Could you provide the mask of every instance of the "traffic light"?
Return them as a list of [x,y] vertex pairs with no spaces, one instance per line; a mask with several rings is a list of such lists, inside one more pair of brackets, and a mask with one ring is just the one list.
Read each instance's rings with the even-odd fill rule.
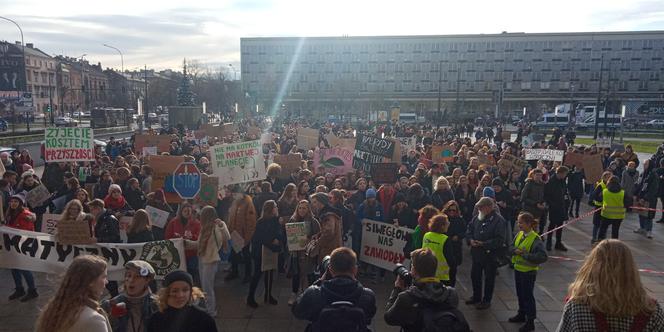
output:
[[49,104],[47,107],[47,111],[46,109],[47,113],[49,113],[51,112],[51,107]]

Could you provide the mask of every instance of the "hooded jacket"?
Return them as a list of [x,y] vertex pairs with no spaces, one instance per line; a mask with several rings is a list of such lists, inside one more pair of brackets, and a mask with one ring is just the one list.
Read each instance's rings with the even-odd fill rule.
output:
[[544,203],[544,183],[538,183],[531,179],[527,179],[521,194],[521,201],[523,205],[523,209],[525,212],[529,212],[534,215],[535,218],[539,219],[543,214],[544,210],[539,209],[537,206],[538,203]]
[[359,281],[346,276],[339,276],[323,282],[321,286],[315,284],[307,288],[302,295],[297,298],[296,302],[292,307],[292,312],[295,317],[302,320],[308,320],[315,326],[318,320],[321,310],[330,303],[338,301],[349,301],[353,303],[364,311],[367,325],[369,325],[376,312],[375,294],[371,289],[363,287]]
[[404,291],[394,288],[388,300],[384,317],[387,324],[393,326],[401,326],[404,332],[418,332],[423,330],[423,314],[421,308],[423,306],[434,306],[440,308],[440,310],[449,310],[456,309],[459,299],[457,294],[454,288],[444,286],[442,283],[436,282],[417,283],[417,282]]

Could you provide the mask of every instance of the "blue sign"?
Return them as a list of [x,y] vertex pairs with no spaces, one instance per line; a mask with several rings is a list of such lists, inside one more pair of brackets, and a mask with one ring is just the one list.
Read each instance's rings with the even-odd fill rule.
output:
[[201,174],[196,165],[190,162],[182,162],[176,169],[173,174],[173,186],[177,194],[183,199],[192,199],[199,193],[201,186]]

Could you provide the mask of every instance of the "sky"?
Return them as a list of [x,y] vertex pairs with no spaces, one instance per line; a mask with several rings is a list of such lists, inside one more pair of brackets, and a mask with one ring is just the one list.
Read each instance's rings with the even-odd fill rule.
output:
[[[86,54],[85,58],[91,62],[101,62],[104,67],[120,69],[121,61],[118,52],[102,45],[107,44],[120,49],[124,55],[124,69],[129,70],[139,69],[146,65],[150,68],[180,70],[183,58],[196,60],[211,67],[233,73],[240,68],[240,37],[311,36],[419,35],[518,32],[624,31],[629,30],[664,30],[664,7],[661,0],[559,0],[555,1],[487,0],[483,1],[471,0],[406,1],[342,0],[329,1],[309,0],[192,0],[188,1],[162,0],[85,0],[0,0],[0,15],[14,20],[22,27],[25,40],[51,55],[61,54],[76,57]],[[0,40],[14,41],[21,39],[17,28],[10,23],[0,19]]]

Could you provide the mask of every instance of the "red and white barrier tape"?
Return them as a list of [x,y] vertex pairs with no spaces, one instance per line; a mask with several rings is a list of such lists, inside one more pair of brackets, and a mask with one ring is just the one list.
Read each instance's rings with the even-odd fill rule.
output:
[[[558,230],[566,227],[573,223],[580,221],[580,220],[592,215],[596,212],[601,210],[601,208],[597,208],[595,209],[590,211],[576,218],[568,220],[564,224],[546,232],[543,233],[539,236],[543,237]],[[664,209],[647,208],[638,206],[631,206],[630,209],[637,210],[643,210],[659,212],[664,212]]]
[[[582,262],[584,261],[582,260],[576,259],[568,257],[560,256],[547,256],[550,258],[559,260],[563,261]],[[658,271],[650,269],[638,269],[639,272],[654,274],[660,275],[664,275],[664,271]]]

